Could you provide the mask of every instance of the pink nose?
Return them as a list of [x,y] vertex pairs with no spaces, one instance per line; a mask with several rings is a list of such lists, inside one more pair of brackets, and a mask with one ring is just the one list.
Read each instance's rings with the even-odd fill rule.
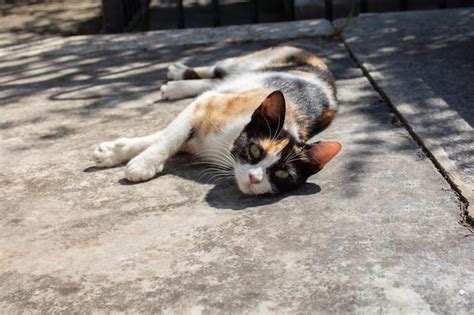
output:
[[251,184],[257,184],[261,183],[261,179],[257,178],[254,174],[250,173],[249,174],[249,179]]

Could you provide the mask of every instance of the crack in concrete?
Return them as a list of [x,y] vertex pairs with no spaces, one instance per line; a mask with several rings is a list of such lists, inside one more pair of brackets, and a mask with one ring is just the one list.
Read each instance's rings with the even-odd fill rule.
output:
[[469,197],[465,195],[462,188],[463,184],[452,178],[452,174],[446,170],[446,169],[433,153],[429,149],[425,144],[424,140],[415,132],[413,128],[403,115],[399,112],[383,89],[379,86],[368,70],[364,66],[357,58],[343,37],[340,31],[333,25],[335,31],[333,35],[333,38],[340,41],[344,46],[350,57],[357,65],[367,79],[383,100],[387,106],[388,111],[394,114],[411,136],[423,152],[430,160],[438,171],[448,183],[452,189],[459,201],[460,217],[458,223],[467,228],[469,232],[465,237],[474,236],[474,218],[469,216],[469,210],[471,210],[473,202]]

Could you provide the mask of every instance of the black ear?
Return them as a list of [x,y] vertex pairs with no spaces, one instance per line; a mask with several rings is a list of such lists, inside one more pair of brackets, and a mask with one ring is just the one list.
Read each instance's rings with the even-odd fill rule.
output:
[[270,133],[272,137],[280,132],[284,125],[286,108],[285,101],[284,97],[281,91],[275,91],[268,95],[265,99],[261,104],[255,111],[252,116],[251,124],[258,125],[260,129],[264,129],[264,127],[267,131],[270,127]]

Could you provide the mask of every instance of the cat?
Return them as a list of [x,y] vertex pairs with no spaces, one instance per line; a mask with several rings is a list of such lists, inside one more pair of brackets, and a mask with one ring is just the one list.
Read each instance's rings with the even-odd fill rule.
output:
[[326,128],[334,118],[337,111],[336,87],[331,72],[321,59],[303,49],[281,45],[239,57],[225,59],[212,66],[192,68],[182,64],[171,65],[168,69],[169,82],[160,87],[162,99],[169,100],[197,96],[166,128],[148,136],[133,138],[120,138],[114,141],[101,143],[94,151],[93,158],[97,167],[111,167],[127,162],[124,175],[129,181],[136,182],[149,180],[162,171],[166,160],[179,151],[194,154],[213,165],[218,176],[233,176],[241,192],[247,194],[284,193],[305,183],[308,177],[320,171],[341,149],[341,144],[335,141],[307,142],[313,136]]

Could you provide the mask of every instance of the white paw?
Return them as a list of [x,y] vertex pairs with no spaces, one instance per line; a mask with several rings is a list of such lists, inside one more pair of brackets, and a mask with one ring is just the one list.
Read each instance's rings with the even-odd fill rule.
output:
[[136,182],[145,181],[150,179],[163,170],[164,163],[157,166],[155,164],[148,161],[140,157],[138,157],[131,160],[127,165],[125,169],[125,176],[129,181]]
[[127,138],[121,138],[114,141],[106,142],[99,144],[94,151],[92,156],[95,163],[97,167],[109,167],[118,165],[126,161],[130,158],[131,144],[131,140]]
[[160,87],[161,97],[161,99],[168,100],[173,100],[185,97],[185,87],[182,81],[170,81]]
[[168,71],[167,75],[168,79],[173,80],[182,80],[184,75],[184,72],[190,68],[183,64],[177,63],[178,64],[174,64],[168,67]]

